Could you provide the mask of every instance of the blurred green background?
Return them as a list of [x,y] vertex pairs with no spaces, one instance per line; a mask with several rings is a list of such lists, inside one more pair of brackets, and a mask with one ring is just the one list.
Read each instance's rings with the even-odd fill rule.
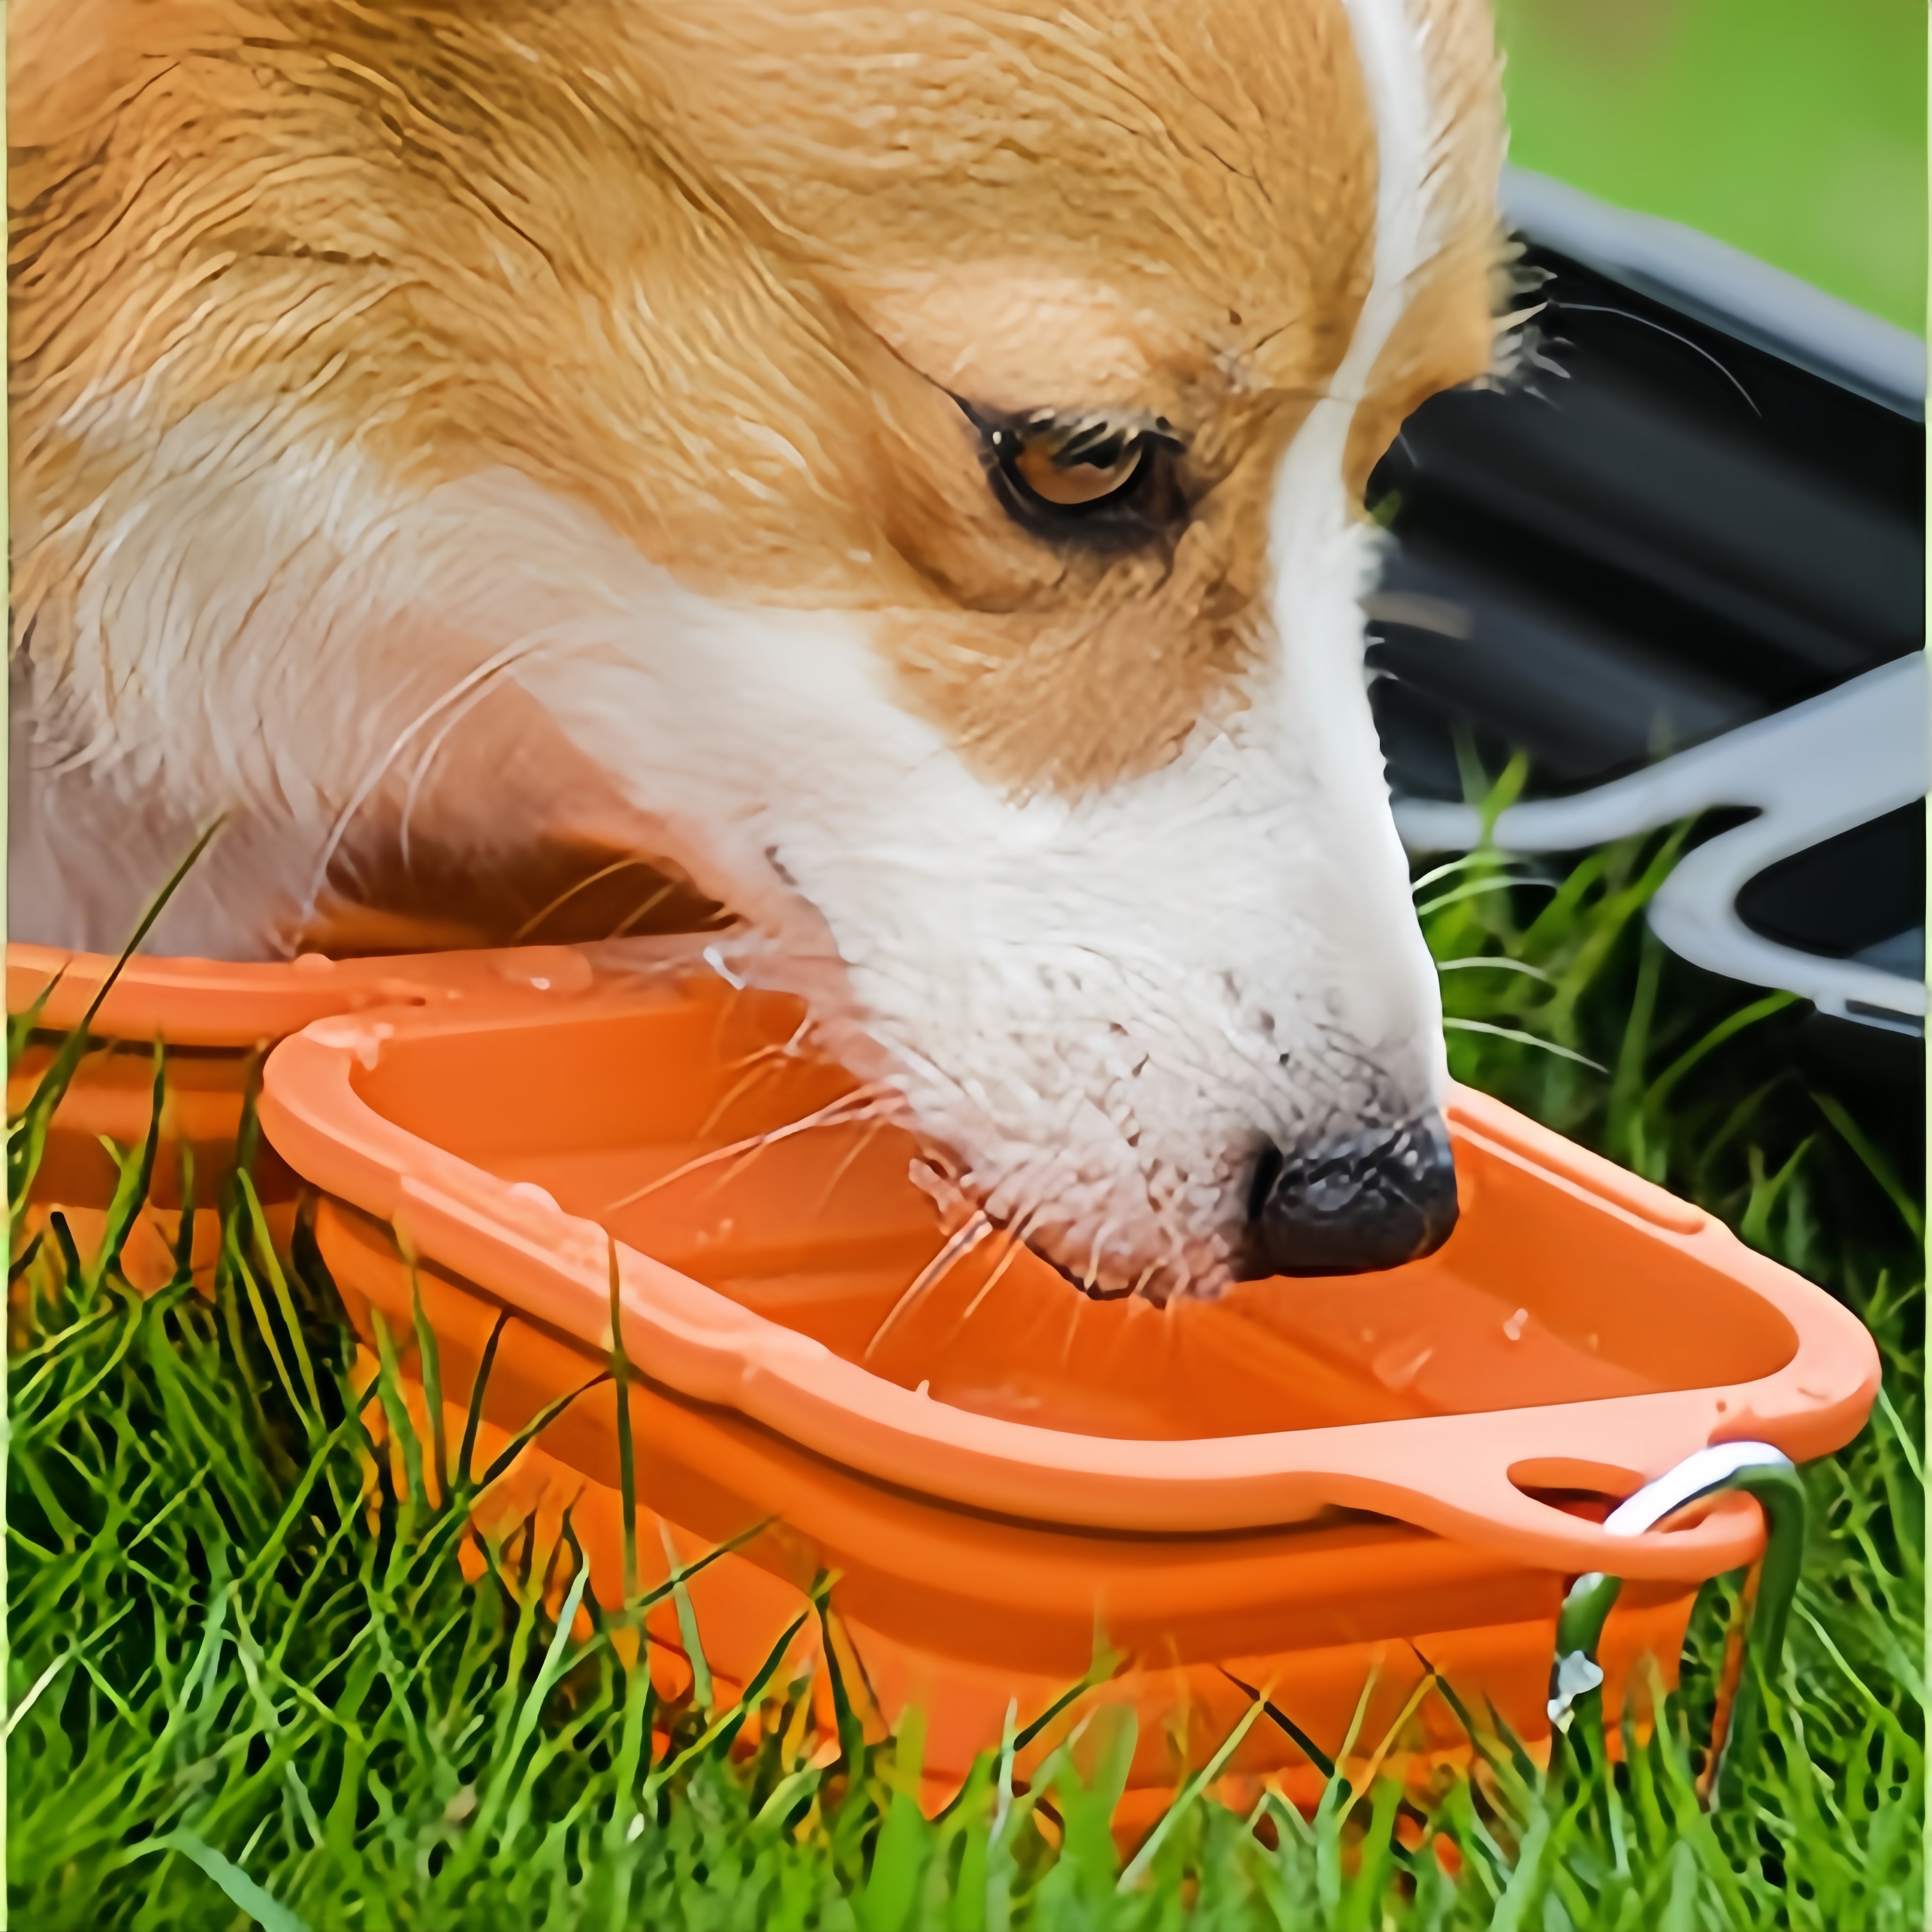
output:
[[1895,322],[1923,331],[1927,295],[1926,0],[1496,0],[1512,124],[1511,159],[1625,207],[1671,218],[1732,243]]

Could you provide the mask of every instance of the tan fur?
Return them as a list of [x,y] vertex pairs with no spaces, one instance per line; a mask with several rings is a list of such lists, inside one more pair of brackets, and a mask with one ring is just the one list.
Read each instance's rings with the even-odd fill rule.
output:
[[[426,486],[505,464],[593,508],[641,551],[707,596],[873,613],[905,693],[998,786],[1081,792],[1150,769],[1234,690],[1261,625],[1267,491],[1278,455],[1343,354],[1368,284],[1374,232],[1374,137],[1339,0],[1036,0],[1034,4],[840,7],[731,0],[18,0],[12,11],[15,615],[57,656],[88,504],[201,402],[263,415],[286,443],[351,444],[400,484]],[[1174,551],[1098,558],[1042,546],[998,511],[949,386],[999,408],[1118,405],[1168,416],[1188,445],[1180,470],[1193,514]],[[1467,0],[1419,6],[1456,130],[1443,161],[1450,236],[1361,400],[1348,462],[1356,485],[1416,400],[1489,364],[1497,106],[1487,22]]]
[[1372,469],[1407,416],[1433,394],[1486,374],[1495,363],[1498,330],[1510,319],[1501,314],[1510,292],[1501,258],[1494,194],[1503,158],[1504,125],[1500,109],[1500,66],[1487,10],[1454,0],[1409,0],[1425,35],[1446,139],[1432,183],[1443,243],[1382,354],[1352,428],[1346,472],[1350,490],[1359,499]]

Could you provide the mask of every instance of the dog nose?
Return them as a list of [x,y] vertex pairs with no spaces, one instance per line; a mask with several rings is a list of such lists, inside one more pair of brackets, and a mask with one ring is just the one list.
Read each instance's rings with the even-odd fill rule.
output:
[[1317,1276],[1388,1269],[1432,1252],[1446,1240],[1458,1217],[1456,1184],[1448,1135],[1440,1115],[1432,1113],[1391,1128],[1372,1129],[1327,1140],[1289,1156],[1268,1147],[1258,1166],[1250,1209],[1257,1261],[1268,1273]]

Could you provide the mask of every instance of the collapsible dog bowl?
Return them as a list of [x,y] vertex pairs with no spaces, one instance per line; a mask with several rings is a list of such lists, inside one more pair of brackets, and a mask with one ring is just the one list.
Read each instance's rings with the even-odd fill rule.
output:
[[[504,971],[542,973],[548,953],[530,948],[509,961],[488,952],[334,962],[309,955],[286,964],[254,964],[142,956],[129,963],[89,1023],[94,1040],[145,1048],[161,1037],[170,1048],[164,1140],[170,1156],[158,1162],[150,1186],[152,1203],[170,1213],[179,1208],[178,1147],[190,1150],[203,1208],[196,1255],[212,1254],[219,1178],[231,1166],[250,1072],[272,1043],[320,1016],[368,1008],[446,1003],[473,986],[500,984]],[[153,1080],[146,1054],[124,1052],[84,1058],[52,1124],[35,1181],[35,1201],[64,1207],[84,1246],[112,1193],[118,1172],[100,1137],[130,1146],[148,1131]],[[23,1015],[38,1004],[37,1034],[8,1070],[9,1118],[26,1104],[62,1034],[81,1023],[113,964],[109,958],[17,944],[7,949],[8,1012]],[[172,1267],[171,1242],[158,1238],[152,1216],[143,1216],[124,1258],[133,1280],[164,1279]],[[296,1193],[296,1179],[267,1149],[256,1167],[257,1188],[273,1219]],[[560,955],[557,970],[588,977],[582,960]]]
[[[927,1773],[943,1786],[1000,1735],[1011,1703],[1024,1725],[1090,1668],[1098,1632],[1132,1664],[1093,1695],[1133,1702],[1142,1716],[1133,1784],[1150,1792],[1213,1751],[1257,1688],[1326,1752],[1335,1751],[1370,1678],[1369,1734],[1392,1718],[1430,1666],[1532,1742],[1543,1736],[1553,1628],[1566,1578],[1595,1569],[1631,1579],[1600,1650],[1613,1710],[1637,1657],[1653,1654],[1669,1682],[1697,1584],[1753,1558],[1762,1543],[1758,1504],[1732,1494],[1641,1536],[1606,1532],[1604,1508],[1714,1442],[1762,1441],[1802,1460],[1839,1447],[1862,1426],[1877,1384],[1876,1351],[1850,1313],[1690,1208],[1472,1092],[1449,1108],[1464,1215],[1438,1254],[1379,1276],[1246,1283],[1214,1302],[1090,1301],[1045,1263],[917,1184],[915,1140],[802,1038],[800,1005],[700,973],[618,974],[572,950],[246,968],[138,961],[94,1022],[98,1033],[192,1040],[202,1067],[306,1021],[267,1060],[261,1119],[280,1159],[320,1192],[320,1246],[361,1332],[411,1336],[413,1290],[436,1329],[445,1397],[459,1413],[500,1320],[484,1403],[490,1440],[505,1438],[555,1398],[582,1388],[507,1481],[497,1505],[556,1529],[567,1507],[603,1601],[622,1591],[615,1397],[609,1380],[612,1255],[619,1274],[647,1572],[749,1534],[688,1586],[711,1670],[744,1683],[827,1570],[847,1675],[885,1723],[915,1702],[927,1713]],[[1400,1762],[1414,1768],[1464,1742],[1448,1706],[1430,1696],[1414,1711]],[[1285,1730],[1251,1730],[1232,1769],[1312,1777]],[[104,1075],[76,1088],[62,1131],[92,1131],[125,1097]],[[105,962],[80,962],[43,1018],[72,1023]],[[59,961],[15,948],[9,1004],[26,1004]],[[673,1652],[683,1640],[669,1610],[653,1630]]]

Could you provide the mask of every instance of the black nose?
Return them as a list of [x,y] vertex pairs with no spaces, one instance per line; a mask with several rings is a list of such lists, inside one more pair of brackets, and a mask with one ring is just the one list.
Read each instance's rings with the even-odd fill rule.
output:
[[1433,1113],[1393,1128],[1372,1129],[1326,1140],[1290,1156],[1266,1149],[1257,1169],[1250,1206],[1256,1261],[1266,1272],[1312,1276],[1388,1269],[1432,1252],[1449,1237],[1458,1214],[1456,1184],[1448,1136],[1441,1118]]

